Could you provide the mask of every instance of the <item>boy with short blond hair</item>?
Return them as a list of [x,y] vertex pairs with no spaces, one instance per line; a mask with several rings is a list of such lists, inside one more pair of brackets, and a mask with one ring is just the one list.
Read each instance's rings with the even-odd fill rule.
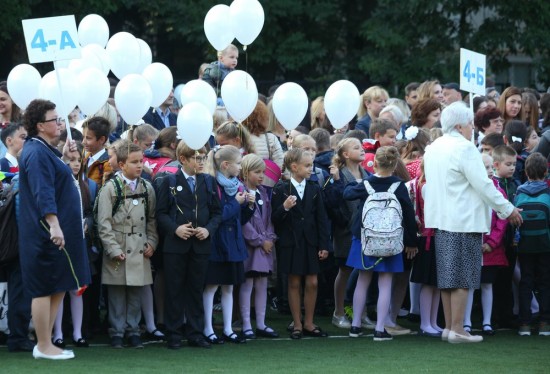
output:
[[202,79],[214,87],[214,89],[218,91],[221,89],[221,85],[226,76],[236,68],[238,62],[239,52],[238,48],[235,45],[231,44],[223,50],[218,52],[218,61],[212,62],[205,70]]

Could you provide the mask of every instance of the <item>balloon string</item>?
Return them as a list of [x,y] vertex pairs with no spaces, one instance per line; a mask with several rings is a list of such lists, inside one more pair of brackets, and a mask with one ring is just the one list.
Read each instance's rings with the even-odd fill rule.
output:
[[[221,78],[221,69],[218,69],[218,76],[216,80],[216,95],[219,97],[217,98],[221,97],[221,93],[219,87],[220,82]],[[217,54],[217,56],[222,55],[220,54],[224,51],[218,51]],[[218,58],[219,60],[219,57]]]
[[246,88],[248,91],[248,60],[247,45],[243,46],[243,50],[245,53],[245,72],[247,73],[245,78]]

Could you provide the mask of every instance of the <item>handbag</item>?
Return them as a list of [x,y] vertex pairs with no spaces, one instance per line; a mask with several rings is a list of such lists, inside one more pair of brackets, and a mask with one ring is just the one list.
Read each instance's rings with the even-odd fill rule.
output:
[[280,180],[282,173],[281,168],[271,159],[272,157],[271,146],[269,140],[268,134],[264,133],[267,145],[269,155],[269,159],[263,159],[266,167],[265,172],[265,176],[263,185],[267,187],[272,188]]

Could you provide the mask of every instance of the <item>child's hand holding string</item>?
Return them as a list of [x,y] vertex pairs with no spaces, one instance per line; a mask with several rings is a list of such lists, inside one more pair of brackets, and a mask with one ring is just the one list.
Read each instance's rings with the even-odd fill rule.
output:
[[284,209],[288,211],[296,205],[297,197],[293,195],[291,195],[287,197],[283,204]]
[[235,198],[239,204],[240,205],[241,205],[245,202],[246,198],[245,193],[241,192],[238,192],[235,196]]
[[340,178],[339,170],[337,166],[335,165],[330,165],[329,170],[330,170],[330,174],[332,178],[334,181],[338,181]]

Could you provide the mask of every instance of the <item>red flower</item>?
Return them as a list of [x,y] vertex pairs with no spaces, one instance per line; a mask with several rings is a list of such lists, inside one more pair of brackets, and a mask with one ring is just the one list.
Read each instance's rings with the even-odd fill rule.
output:
[[88,287],[87,285],[82,285],[84,286],[79,287],[76,293],[77,296],[81,296],[85,291]]

